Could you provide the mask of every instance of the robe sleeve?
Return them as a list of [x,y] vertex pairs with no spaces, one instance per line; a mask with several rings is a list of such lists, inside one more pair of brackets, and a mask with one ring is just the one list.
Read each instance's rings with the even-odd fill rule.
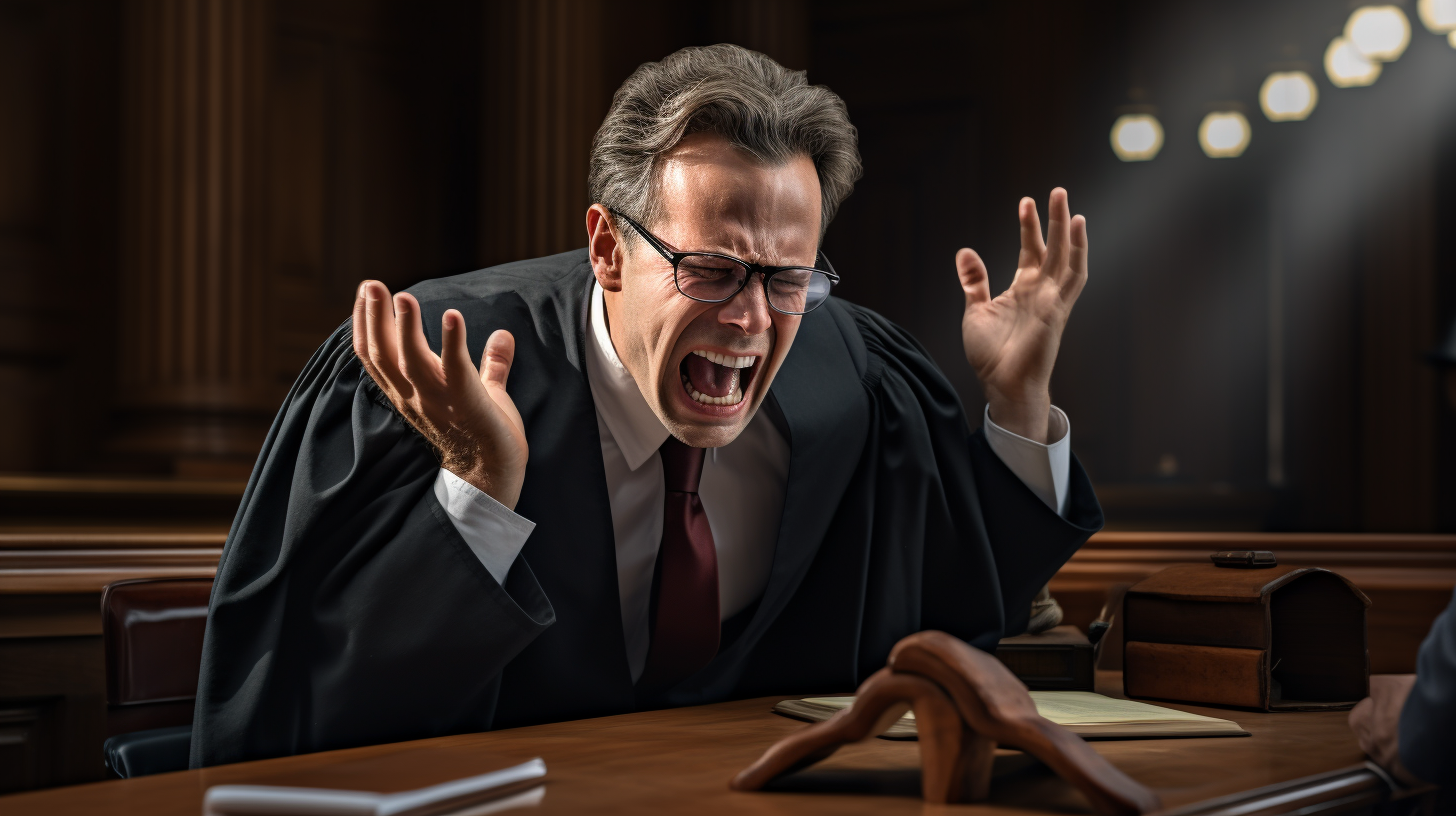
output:
[[1454,595],[1451,604],[1436,620],[1419,650],[1415,683],[1402,709],[1399,719],[1399,753],[1402,764],[1421,780],[1448,788],[1456,778],[1456,620],[1453,616],[1456,600]]
[[554,621],[554,612],[524,558],[517,559],[502,585],[486,570],[451,523],[431,488],[440,466],[429,444],[397,413],[355,356],[348,322],[317,351],[289,393],[268,434],[225,545],[211,597],[194,720],[191,767],[490,728],[502,668]]
[[876,536],[883,541],[895,541],[899,550],[910,540],[919,540],[919,563],[901,570],[919,572],[919,629],[943,629],[984,650],[993,650],[999,638],[1025,632],[1034,596],[1078,548],[1103,525],[1103,515],[1085,471],[1072,455],[1065,517],[1049,507],[991,449],[982,430],[971,431],[957,394],[924,348],[908,332],[869,310],[855,309],[855,318],[866,346],[865,381],[872,403],[874,448],[877,452],[876,492],[876,519],[894,519],[895,529]]

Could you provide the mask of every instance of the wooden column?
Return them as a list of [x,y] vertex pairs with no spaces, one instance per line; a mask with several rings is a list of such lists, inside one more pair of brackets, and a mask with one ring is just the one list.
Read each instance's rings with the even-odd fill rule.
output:
[[587,168],[591,141],[605,114],[612,89],[602,86],[601,0],[491,0],[484,13],[483,141],[480,258],[487,265],[551,254],[586,246]]
[[112,448],[133,466],[144,460],[183,476],[245,475],[256,454],[277,399],[266,382],[261,261],[263,243],[257,210],[261,195],[266,14],[268,3],[251,0],[132,0],[128,6],[125,176],[119,360],[119,424]]

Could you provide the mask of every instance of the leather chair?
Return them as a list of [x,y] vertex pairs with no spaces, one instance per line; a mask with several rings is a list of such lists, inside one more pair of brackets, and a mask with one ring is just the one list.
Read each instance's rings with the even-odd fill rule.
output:
[[130,579],[107,585],[102,594],[102,629],[105,654],[108,710],[107,738],[103,749],[108,770],[122,778],[187,769],[190,750],[191,724],[201,659],[202,644],[212,579]]

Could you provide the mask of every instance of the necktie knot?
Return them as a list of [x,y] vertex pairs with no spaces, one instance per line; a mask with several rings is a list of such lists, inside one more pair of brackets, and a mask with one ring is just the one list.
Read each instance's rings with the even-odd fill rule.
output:
[[667,491],[696,494],[698,492],[706,449],[689,446],[670,435],[660,448],[664,477],[664,484]]

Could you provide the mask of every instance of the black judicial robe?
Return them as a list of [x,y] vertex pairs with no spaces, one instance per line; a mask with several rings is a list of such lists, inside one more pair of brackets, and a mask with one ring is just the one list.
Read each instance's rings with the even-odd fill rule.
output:
[[1453,783],[1456,783],[1456,611],[1456,593],[1447,608],[1434,622],[1419,651],[1415,683],[1400,713],[1398,733],[1398,752],[1403,765],[1420,779],[1442,787],[1443,802],[1438,802],[1437,812],[1448,812]]
[[[451,307],[464,314],[473,358],[495,328],[512,330],[518,346],[508,388],[525,421],[531,455],[517,512],[537,524],[502,587],[476,559],[439,505],[432,488],[439,466],[431,447],[399,416],[356,358],[347,322],[323,344],[297,379],[267,437],[223,551],[209,609],[192,744],[193,767],[298,753],[628,712],[636,707],[621,627],[613,531],[593,402],[583,361],[591,271],[585,249],[417,284],[429,344],[438,351],[440,316]],[[834,298],[807,317],[765,403],[792,450],[783,512],[767,587],[739,635],[705,668],[668,692],[664,704],[689,705],[760,694],[847,691],[884,663],[895,641],[920,629],[942,629],[984,649],[1025,627],[1033,595],[1103,521],[1085,471],[1073,461],[1067,520],[1054,513],[1013,475],[969,424],[950,384],[913,337],[869,310]]]

